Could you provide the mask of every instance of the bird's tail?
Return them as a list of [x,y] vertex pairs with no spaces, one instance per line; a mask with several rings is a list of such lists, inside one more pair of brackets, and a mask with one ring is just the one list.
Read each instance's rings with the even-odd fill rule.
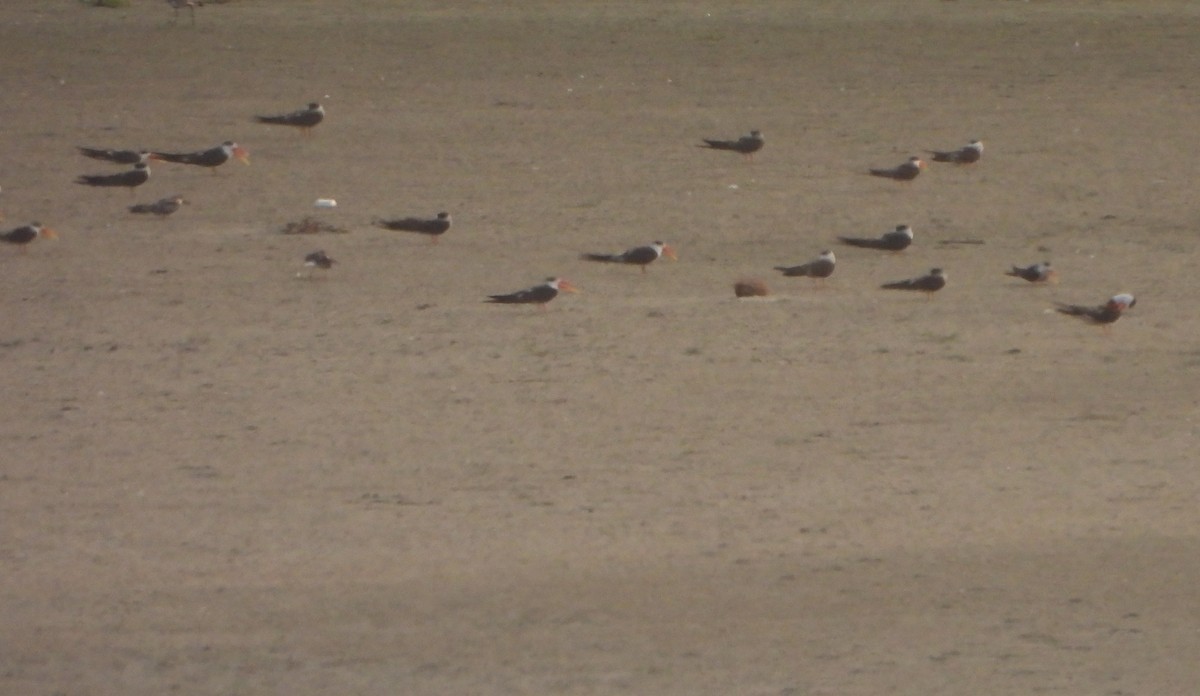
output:
[[188,153],[167,153],[155,152],[151,155],[157,159],[167,162],[180,163],[187,163],[192,154]]
[[585,253],[579,257],[584,260],[598,262],[615,262],[619,260],[619,255],[609,254]]
[[150,213],[154,211],[153,206],[149,204],[135,204],[127,209],[132,213]]
[[255,116],[255,121],[261,123],[283,125],[287,123],[284,116]]

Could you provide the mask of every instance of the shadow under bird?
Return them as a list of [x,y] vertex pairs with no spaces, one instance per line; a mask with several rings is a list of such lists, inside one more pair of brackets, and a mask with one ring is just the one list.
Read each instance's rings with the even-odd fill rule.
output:
[[28,225],[16,228],[0,234],[0,240],[8,244],[16,245],[24,250],[27,245],[39,237],[46,239],[57,239],[57,233],[53,230],[43,226],[38,222],[33,222]]
[[1011,270],[1005,272],[1005,275],[1020,278],[1032,283],[1057,282],[1058,278],[1058,274],[1049,261],[1045,261],[1024,267],[1012,266]]
[[562,292],[573,293],[580,291],[565,278],[553,277],[547,279],[544,283],[515,292],[506,294],[490,295],[487,302],[502,304],[536,304],[542,306],[554,299]]
[[934,162],[965,164],[970,164],[978,162],[982,156],[984,147],[982,141],[974,139],[964,146],[956,150],[944,151],[929,151]]
[[186,202],[182,196],[173,196],[160,199],[152,203],[144,204],[137,204],[129,206],[128,210],[132,213],[139,214],[151,214],[163,218],[176,212]]
[[910,279],[886,283],[881,285],[881,289],[897,290],[920,291],[931,294],[945,287],[947,280],[945,272],[940,268],[933,268],[928,274]]
[[765,144],[765,138],[760,130],[752,130],[749,135],[742,136],[735,140],[703,139],[704,144],[697,147],[737,152],[752,158],[753,154],[762,149]]
[[784,276],[793,277],[808,277],[822,279],[830,277],[835,270],[836,260],[834,253],[828,249],[821,252],[816,259],[797,266],[776,266],[775,270],[780,271]]
[[901,181],[911,181],[917,177],[925,167],[925,163],[920,157],[912,156],[909,160],[893,168],[873,168],[869,170],[871,175]]
[[896,226],[894,230],[885,233],[877,238],[868,238],[838,237],[839,242],[854,247],[891,251],[901,251],[907,248],[912,244],[914,237],[911,226],[904,224]]
[[618,254],[586,253],[581,255],[582,259],[595,262],[618,263],[636,265],[639,265],[644,273],[648,265],[664,256],[671,260],[678,260],[674,250],[667,244],[661,241],[655,241],[649,245],[632,248]]
[[132,165],[142,162],[147,162],[151,153],[146,150],[121,150],[85,147],[76,147],[82,155],[93,159],[120,164]]
[[150,170],[148,164],[144,162],[139,162],[130,170],[114,174],[100,175],[80,175],[75,181],[76,183],[95,187],[128,187],[132,194],[133,189],[147,182],[150,177]]
[[381,228],[394,231],[401,231],[427,235],[431,237],[432,243],[437,243],[439,237],[449,230],[452,225],[452,219],[450,213],[442,211],[432,218],[411,217],[399,218],[390,220],[377,218],[373,220],[373,224]]
[[201,151],[182,153],[174,153],[152,152],[151,158],[167,162],[214,168],[224,164],[232,158],[236,158],[245,164],[249,164],[249,152],[233,141],[226,141],[221,145]]
[[309,133],[311,129],[323,121],[325,113],[322,105],[316,102],[308,103],[306,108],[280,115],[266,116],[255,116],[255,120],[260,123],[296,127],[300,129],[302,133]]
[[1136,304],[1136,298],[1130,293],[1121,293],[1110,298],[1104,305],[1092,306],[1057,303],[1056,310],[1061,314],[1078,317],[1095,324],[1106,325],[1114,323],[1122,316],[1123,312]]

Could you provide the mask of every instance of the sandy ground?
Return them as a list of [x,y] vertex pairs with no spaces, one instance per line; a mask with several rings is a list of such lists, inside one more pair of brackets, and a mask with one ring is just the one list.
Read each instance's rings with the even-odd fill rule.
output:
[[[62,239],[0,250],[0,338],[5,397],[0,403],[0,694],[1079,694],[1191,694],[1200,680],[1200,551],[1196,454],[1200,357],[1196,262],[1200,7],[1186,2],[440,2],[237,1],[200,10],[195,28],[149,0],[117,11],[39,0],[0,3],[3,224],[45,221]],[[253,163],[206,171],[159,163],[134,196],[73,185],[75,175],[111,170],[74,153],[75,145],[190,151],[232,138],[249,148]],[[935,165],[909,186],[864,173],[974,136],[989,147],[979,166]],[[616,251],[659,238],[674,244],[681,260],[648,271],[580,262],[580,251]],[[523,287],[562,274],[585,290],[540,310],[485,305],[483,296]],[[1050,311],[1054,301],[1097,303],[1122,290],[1140,301],[1109,333]],[[450,210],[457,226],[439,243],[370,227],[372,216],[427,215]],[[318,98],[330,114],[311,138],[250,122],[251,114],[288,111]],[[875,235],[903,221],[915,226],[915,246],[896,256],[835,246],[836,235]],[[840,266],[825,288],[771,271],[833,247]],[[702,137],[730,137],[759,127],[769,144],[753,161],[695,147]],[[341,203],[321,216],[348,234],[284,237],[278,228],[309,213],[317,196]],[[930,300],[876,288],[938,265],[951,285]],[[192,202],[169,220],[134,219],[124,207],[179,192]],[[1058,287],[1032,287],[1001,272],[1046,258],[1063,274]],[[320,246],[341,262],[324,279],[297,280],[302,255]],[[771,298],[736,301],[730,284],[747,274],[768,280]]]

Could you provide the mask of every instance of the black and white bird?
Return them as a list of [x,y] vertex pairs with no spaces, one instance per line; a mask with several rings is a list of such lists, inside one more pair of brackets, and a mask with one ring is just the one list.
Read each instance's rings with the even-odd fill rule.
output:
[[934,162],[943,162],[961,164],[970,164],[978,162],[982,156],[984,148],[982,140],[974,139],[964,146],[955,150],[945,151],[929,151]]
[[233,157],[249,165],[249,154],[247,150],[232,141],[227,141],[218,146],[201,151],[181,153],[169,153],[155,152],[151,153],[150,158],[168,162],[212,168],[215,174],[215,168],[226,163]]
[[880,286],[882,289],[899,290],[919,291],[931,294],[945,287],[947,280],[945,272],[940,268],[933,268],[928,274],[910,279],[886,283]]
[[301,273],[297,273],[297,277],[303,277],[312,278],[315,271],[318,270],[326,271],[330,270],[337,261],[327,255],[324,250],[317,250],[307,254],[304,258],[304,266],[307,271],[307,275]]
[[661,241],[655,241],[648,245],[631,248],[619,254],[589,253],[582,254],[581,258],[589,261],[639,265],[644,273],[649,264],[664,256],[672,261],[677,259],[675,252],[669,245]]
[[888,178],[899,181],[911,181],[917,177],[926,166],[924,161],[919,156],[911,156],[909,160],[893,168],[873,168],[869,170],[871,175],[879,177]]
[[697,147],[719,150],[738,152],[750,158],[765,146],[765,138],[760,130],[752,130],[748,135],[744,135],[735,140],[704,139],[704,144]]
[[135,204],[127,209],[132,213],[139,214],[151,214],[163,218],[176,212],[186,202],[182,196],[177,195],[160,199],[152,203],[140,204]]
[[1005,275],[1020,278],[1032,283],[1058,282],[1058,274],[1049,261],[1045,261],[1024,267],[1012,266],[1011,270],[1005,272]]
[[862,248],[891,251],[901,251],[909,247],[914,239],[913,231],[910,225],[900,224],[893,230],[886,232],[882,236],[875,238],[837,237],[840,242],[847,245]]
[[150,177],[150,170],[148,164],[144,162],[139,162],[130,170],[114,174],[94,175],[80,175],[75,181],[76,183],[95,187],[127,187],[132,194],[133,189],[147,182]]
[[281,125],[299,128],[303,134],[308,134],[316,126],[322,122],[325,116],[324,107],[319,103],[313,102],[308,104],[306,108],[280,115],[266,116],[255,116],[255,120],[260,123],[275,125]]
[[1066,315],[1079,317],[1091,323],[1105,325],[1114,323],[1122,316],[1123,312],[1136,304],[1136,299],[1131,293],[1121,293],[1110,298],[1105,304],[1097,306],[1078,305],[1058,303],[1055,308],[1058,312]]
[[808,277],[820,279],[828,278],[833,274],[836,264],[836,258],[833,252],[828,249],[820,253],[817,258],[801,265],[791,266],[776,266],[775,270],[780,271],[784,276],[795,277]]
[[57,239],[57,233],[53,230],[43,226],[38,222],[32,222],[30,224],[7,231],[0,234],[0,241],[17,246],[24,250],[31,242],[40,237],[46,239]]
[[541,284],[515,292],[506,294],[490,295],[487,301],[492,303],[507,304],[536,304],[542,306],[554,299],[562,292],[574,293],[580,291],[566,279],[557,277],[551,277]]
[[392,219],[383,219],[377,218],[373,220],[373,224],[381,228],[389,230],[410,232],[430,236],[432,243],[437,243],[440,236],[447,232],[452,227],[452,219],[450,213],[444,211],[436,214],[433,218],[411,217]]
[[129,165],[148,162],[151,153],[146,150],[123,150],[83,147],[76,147],[82,155],[97,160]]

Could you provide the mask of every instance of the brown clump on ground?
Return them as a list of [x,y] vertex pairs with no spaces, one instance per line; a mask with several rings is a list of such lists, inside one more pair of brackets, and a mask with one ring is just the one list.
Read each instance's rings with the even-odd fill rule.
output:
[[[195,29],[159,0],[101,12],[76,2],[0,1],[5,146],[0,175],[9,226],[44,219],[72,234],[31,254],[0,253],[0,351],[6,376],[0,407],[0,692],[8,694],[430,694],[678,695],[1183,694],[1200,682],[1195,609],[1200,605],[1196,450],[1200,276],[1195,267],[1196,51],[1200,20],[1187,2],[1000,2],[735,0],[717,3],[568,0],[517,2],[249,0],[199,9]],[[74,147],[197,149],[232,139],[255,152],[255,166],[208,170],[155,164],[145,196],[184,192],[199,202],[171,231],[127,223],[128,196],[71,184],[89,166]],[[337,238],[337,283],[290,282],[315,238],[278,235],[277,226],[336,192],[338,222],[398,211],[453,210],[463,229],[445,249],[366,232]],[[838,247],[837,289],[747,308],[728,299],[730,280],[831,247],[838,235],[867,236],[910,222],[918,239],[899,255]],[[643,275],[581,262],[577,252],[635,242],[660,232],[689,251],[687,261]],[[910,186],[870,177],[866,169],[973,138],[987,142],[987,156],[969,167],[931,166]],[[499,312],[482,299],[562,273],[589,291],[548,312]],[[1126,289],[1141,299],[1106,335],[1053,312],[1054,301],[1094,302]],[[878,284],[938,265],[955,276],[954,291],[925,304],[878,290]],[[317,100],[329,114],[310,139],[251,122],[253,114]],[[1067,279],[1060,288],[1011,282],[1002,270],[1048,257]],[[754,129],[772,141],[751,160],[694,146]],[[935,240],[978,237],[988,244],[939,246]]]
[[765,296],[769,295],[769,290],[765,282],[760,279],[742,279],[734,283],[734,291],[736,296],[740,298],[748,297]]
[[318,219],[312,216],[307,216],[299,220],[286,223],[280,230],[280,233],[286,235],[309,235],[326,233],[333,234],[345,234],[350,233],[348,229],[336,226]]

